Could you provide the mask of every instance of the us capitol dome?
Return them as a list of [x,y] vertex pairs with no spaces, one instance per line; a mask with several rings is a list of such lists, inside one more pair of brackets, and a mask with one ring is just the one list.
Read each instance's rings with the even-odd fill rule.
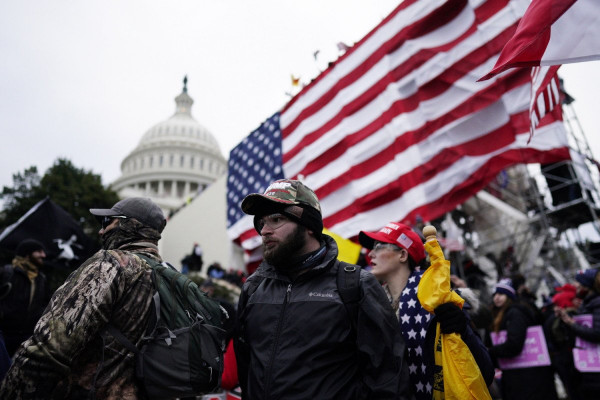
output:
[[187,94],[187,78],[185,76],[183,90],[175,99],[176,107],[174,115],[168,119],[153,126],[143,135],[138,145],[121,163],[121,176],[112,184],[112,188],[123,198],[139,196],[149,197],[168,213],[179,208],[227,172],[227,163],[214,136],[192,117],[191,110],[194,100]]

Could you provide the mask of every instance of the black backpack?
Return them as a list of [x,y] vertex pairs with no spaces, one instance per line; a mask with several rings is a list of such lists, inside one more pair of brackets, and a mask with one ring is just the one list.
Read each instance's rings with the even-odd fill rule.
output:
[[209,298],[195,283],[166,263],[160,263],[140,254],[136,254],[152,267],[152,281],[156,291],[153,297],[154,314],[150,319],[140,347],[136,348],[115,326],[108,324],[105,331],[110,334],[125,347],[136,354],[136,375],[150,399],[169,399],[179,397],[199,396],[203,394],[213,392],[220,387],[223,364],[223,354],[225,346],[225,332],[222,328],[223,319],[228,317],[225,311],[216,300]]

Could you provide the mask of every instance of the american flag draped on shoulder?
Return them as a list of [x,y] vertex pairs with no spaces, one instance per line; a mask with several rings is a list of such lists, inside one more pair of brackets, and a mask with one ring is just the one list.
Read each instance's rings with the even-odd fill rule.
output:
[[[279,114],[275,114],[232,151],[229,163],[228,223],[230,236],[250,254],[260,245],[249,217],[244,217],[238,207],[245,194],[264,190],[269,182],[279,177],[299,178],[315,191],[321,202],[325,227],[343,237],[353,238],[362,230],[376,230],[391,220],[412,222],[419,216],[426,220],[434,219],[453,209],[480,190],[505,167],[519,163],[547,163],[569,158],[560,107],[541,121],[538,133],[528,145],[530,84],[529,71],[516,70],[482,83],[476,80],[490,70],[503,46],[513,34],[520,18],[529,4],[529,0],[408,0],[403,2],[373,30],[291,100]],[[259,158],[260,168],[243,156],[255,151],[257,144],[274,152]],[[260,259],[256,253],[248,261]],[[274,143],[281,143],[279,153]]]

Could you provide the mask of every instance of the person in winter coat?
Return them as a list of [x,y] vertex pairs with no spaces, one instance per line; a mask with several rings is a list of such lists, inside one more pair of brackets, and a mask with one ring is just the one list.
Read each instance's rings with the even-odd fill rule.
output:
[[[562,309],[559,315],[562,320],[576,336],[593,343],[600,343],[600,270],[596,269],[588,269],[579,272],[575,277],[578,283],[589,291],[582,304],[577,311],[577,314],[588,314],[592,316],[592,326],[589,327],[576,323],[569,313]],[[596,372],[582,372],[576,386],[579,388],[581,398],[590,399],[600,398],[600,373]]]
[[552,297],[551,310],[547,311],[547,315],[544,321],[544,332],[552,365],[559,377],[569,397],[569,400],[584,400],[579,394],[577,383],[579,375],[574,366],[572,351],[575,341],[575,336],[567,324],[562,321],[560,316],[564,311],[569,315],[576,315],[576,308],[574,302],[577,290],[574,285],[568,283],[555,288],[556,293]]
[[[497,344],[490,347],[489,352],[493,359],[517,357],[522,351],[525,343],[528,327],[533,326],[539,323],[530,307],[519,303],[516,291],[510,279],[506,278],[499,281],[496,285],[493,300],[492,314],[494,319],[489,331],[493,332],[506,331],[506,341],[501,344]],[[558,399],[555,387],[553,369],[549,366],[536,366],[527,368],[503,369],[500,384],[503,399],[518,400],[554,400]]]
[[42,243],[33,239],[25,239],[19,243],[15,251],[15,255],[11,265],[7,265],[0,272],[0,328],[4,335],[6,349],[12,358],[20,344],[30,337],[37,322],[49,301],[50,297],[46,276],[41,270],[46,256],[44,247]]
[[253,215],[255,229],[261,235],[264,260],[252,276],[244,284],[238,305],[238,325],[234,343],[243,398],[251,400],[276,399],[302,400],[407,399],[408,373],[403,362],[404,346],[394,315],[381,286],[372,274],[361,270],[357,280],[359,300],[350,304],[344,303],[337,284],[338,272],[344,277],[356,277],[357,266],[339,263],[337,246],[332,237],[322,234],[323,225],[320,205],[314,192],[298,180],[280,180],[271,184],[263,194],[249,194],[240,205],[245,214]]
[[157,245],[166,221],[161,209],[148,198],[129,198],[118,202],[110,209],[90,209],[91,213],[102,219],[102,228],[99,232],[103,248],[81,265],[54,294],[48,306],[35,327],[33,334],[19,349],[0,389],[0,399],[145,399],[140,383],[135,378],[135,355],[110,335],[103,335],[104,327],[109,323],[119,330],[128,340],[137,345],[143,337],[151,312],[152,297],[154,292],[151,276],[151,268],[137,253],[161,262]]
[[384,289],[395,313],[407,348],[406,361],[409,367],[409,375],[412,389],[418,400],[432,400],[434,380],[434,347],[436,322],[440,322],[441,333],[459,333],[471,351],[488,386],[493,382],[494,368],[490,357],[485,346],[470,326],[468,314],[452,303],[443,304],[436,309],[434,317],[422,307],[417,296],[417,290],[423,271],[420,267],[425,258],[425,251],[421,238],[409,227],[403,224],[391,222],[377,232],[359,232],[359,241],[362,246],[370,250],[371,271],[378,280],[384,283]]
[[193,248],[190,254],[186,255],[181,261],[182,267],[182,273],[197,272],[197,273],[201,272],[203,264],[203,251],[201,247],[198,243],[194,243]]

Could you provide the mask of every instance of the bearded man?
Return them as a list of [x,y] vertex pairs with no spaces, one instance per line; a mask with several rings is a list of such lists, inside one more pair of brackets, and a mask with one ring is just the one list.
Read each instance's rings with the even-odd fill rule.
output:
[[6,348],[11,358],[21,343],[32,335],[34,327],[48,303],[50,297],[47,284],[47,279],[41,270],[46,256],[44,247],[42,243],[33,239],[25,239],[19,243],[15,251],[15,256],[10,265],[6,265],[1,272],[0,283],[0,330],[3,332]]
[[280,180],[271,184],[264,194],[251,194],[244,199],[241,206],[245,213],[254,216],[254,227],[262,238],[264,261],[244,285],[238,305],[237,330],[234,341],[238,366],[238,372],[243,399],[408,399],[408,371],[402,361],[404,346],[393,312],[384,291],[372,274],[361,270],[358,282],[360,297],[354,307],[348,307],[340,295],[337,281],[339,269],[353,271],[357,266],[341,263],[337,260],[338,250],[335,241],[329,236],[322,234],[323,226],[320,204],[314,192],[298,180]]
[[112,336],[105,334],[105,328],[109,323],[115,327],[132,343],[137,346],[143,337],[151,312],[153,289],[150,266],[139,255],[162,262],[157,245],[167,221],[158,205],[146,198],[128,198],[118,202],[110,209],[90,209],[91,213],[100,219],[103,228],[99,231],[103,248],[81,265],[54,294],[48,306],[35,327],[33,335],[19,349],[0,389],[0,399],[142,399],[146,398],[140,383],[135,378],[135,355]]

